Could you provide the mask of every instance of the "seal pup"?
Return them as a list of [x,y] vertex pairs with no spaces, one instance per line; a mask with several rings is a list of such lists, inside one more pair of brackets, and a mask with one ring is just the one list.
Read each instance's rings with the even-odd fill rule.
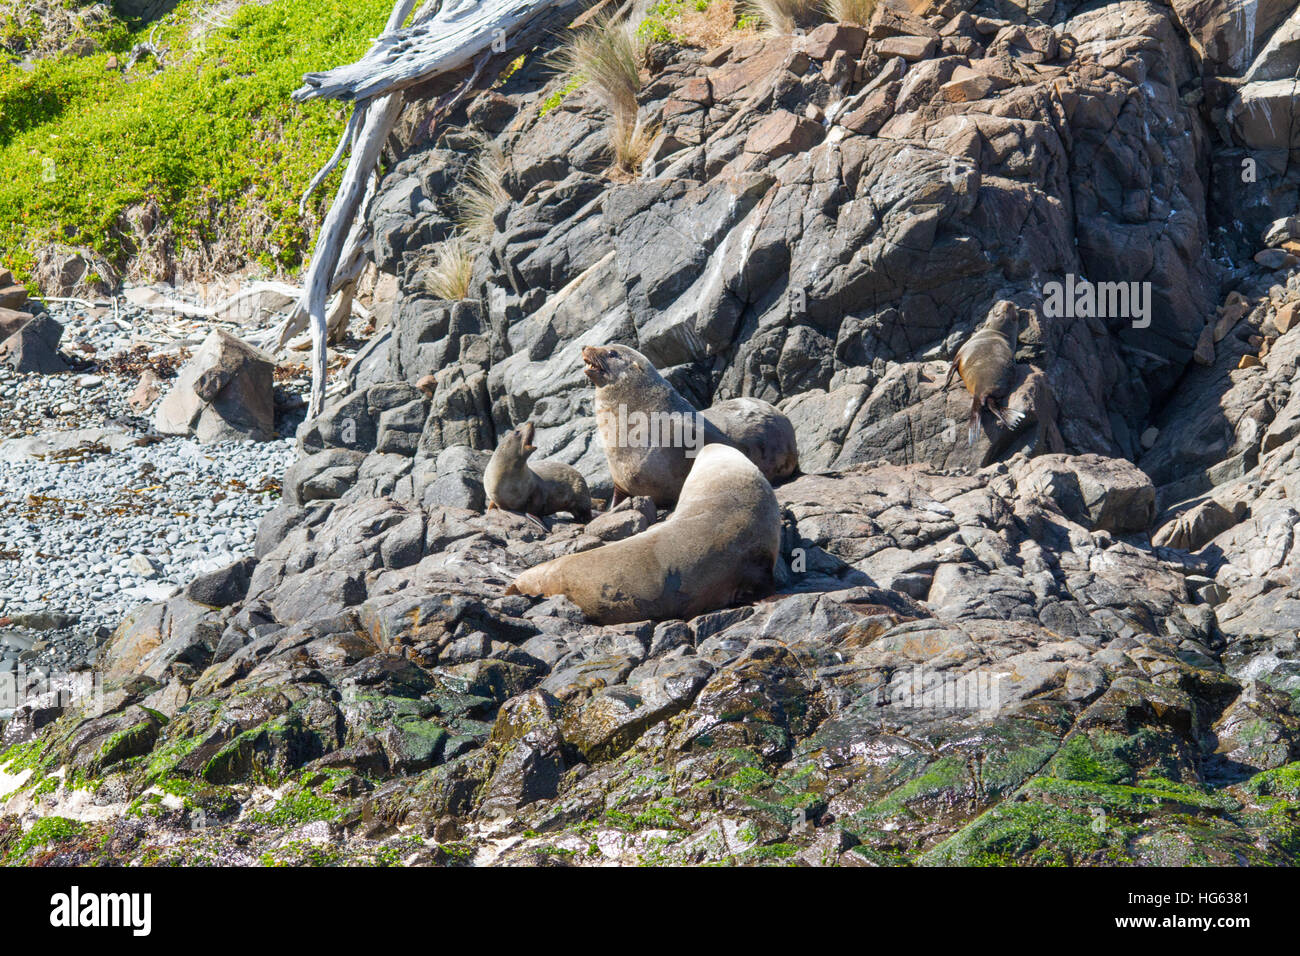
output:
[[983,324],[959,349],[950,367],[944,383],[945,391],[950,385],[955,374],[959,374],[965,386],[973,397],[968,423],[968,445],[973,446],[978,435],[980,412],[986,408],[1009,431],[1017,430],[1027,417],[1024,412],[1014,409],[1003,409],[1001,403],[1014,389],[1016,375],[1014,354],[1018,338],[1019,322],[1017,311],[1010,302],[999,302]]
[[596,387],[595,413],[599,434],[609,463],[614,486],[611,508],[625,497],[645,496],[666,507],[676,501],[698,451],[709,444],[726,444],[737,448],[759,467],[769,482],[778,482],[792,475],[799,465],[794,429],[788,418],[769,403],[752,397],[723,401],[701,413],[670,384],[641,353],[624,345],[586,346],[582,351],[585,375]]
[[637,535],[593,549],[553,559],[522,573],[505,593],[538,596],[567,595],[589,619],[602,625],[645,620],[683,619],[764,596],[772,590],[781,534],[781,515],[772,487],[757,466],[738,450],[723,444],[709,444],[700,451],[681,490],[677,508],[665,521]]
[[526,459],[537,449],[534,444],[535,426],[530,422],[525,422],[506,434],[492,455],[484,472],[484,487],[489,500],[489,510],[494,507],[541,517],[567,510],[578,520],[584,523],[592,519],[591,497],[584,478],[575,468],[559,462],[545,461],[530,465]]

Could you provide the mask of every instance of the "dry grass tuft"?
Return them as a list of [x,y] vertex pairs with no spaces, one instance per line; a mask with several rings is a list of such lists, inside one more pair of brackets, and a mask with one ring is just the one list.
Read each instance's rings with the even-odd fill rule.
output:
[[591,84],[612,114],[625,118],[638,111],[637,96],[641,88],[640,71],[644,56],[644,45],[629,22],[615,22],[610,15],[602,14],[592,20],[590,24],[574,33],[563,45],[555,57],[556,64],[562,72]]
[[0,0],[0,50],[15,56],[52,56],[59,53],[93,49],[96,38],[111,26],[112,14],[107,3],[93,3],[88,0]]
[[659,124],[645,123],[634,117],[631,123],[615,122],[610,128],[610,143],[617,170],[631,177],[640,170],[660,129]]
[[440,299],[448,301],[461,301],[469,298],[476,260],[463,239],[457,236],[447,240],[436,247],[429,256],[428,265],[421,269],[421,283],[424,291]]
[[823,18],[823,0],[744,0],[747,12],[761,20],[767,27],[770,32],[781,34],[792,34],[796,28],[805,28],[813,25]]
[[714,0],[702,11],[688,7],[671,25],[674,40],[684,45],[709,50],[754,35],[753,27],[737,25],[738,12],[736,0]]
[[469,238],[488,241],[495,231],[494,214],[501,205],[512,198],[503,184],[504,175],[508,167],[506,156],[497,143],[485,142],[480,148],[461,181],[456,202],[459,226]]
[[641,68],[644,61],[645,43],[631,23],[626,21],[617,22],[608,15],[601,15],[577,32],[563,45],[555,60],[559,68],[567,74],[591,84],[610,113],[610,145],[617,171],[630,175],[638,170],[658,132],[658,127],[640,120],[637,96],[641,88]]
[[837,23],[852,23],[864,26],[869,25],[872,16],[878,4],[876,0],[826,0],[825,11]]

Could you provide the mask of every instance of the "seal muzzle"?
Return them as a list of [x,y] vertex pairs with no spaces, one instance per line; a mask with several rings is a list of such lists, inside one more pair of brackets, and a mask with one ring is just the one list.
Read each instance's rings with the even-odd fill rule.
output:
[[608,383],[610,379],[610,369],[600,348],[592,346],[583,347],[582,354],[584,365],[584,375],[595,385],[600,386]]

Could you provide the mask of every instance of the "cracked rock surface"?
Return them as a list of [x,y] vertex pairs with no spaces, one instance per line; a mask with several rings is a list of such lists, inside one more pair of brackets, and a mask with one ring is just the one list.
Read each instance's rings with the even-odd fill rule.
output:
[[[1038,4],[1032,16],[999,4],[951,0],[918,17],[883,6],[867,28],[825,24],[804,37],[748,38],[717,50],[656,46],[639,105],[661,130],[639,177],[610,176],[600,99],[565,82],[531,60],[389,170],[369,215],[375,260],[401,287],[392,319],[358,352],[322,415],[303,424],[279,505],[260,521],[253,552],[131,612],[95,658],[101,692],[66,705],[49,694],[29,700],[2,729],[0,854],[35,862],[537,864],[1079,865],[1296,864],[1300,848],[1300,418],[1300,275],[1287,249],[1298,204],[1293,82],[1300,46],[1294,8],[1265,2],[1248,22],[1221,0]],[[697,408],[744,394],[777,403],[796,425],[802,473],[774,489],[784,517],[777,590],[763,600],[686,619],[596,627],[568,600],[504,595],[520,571],[666,518],[638,500],[591,525],[486,510],[481,473],[499,434],[527,419],[536,423],[537,456],[574,464],[601,498],[611,491],[579,351],[613,341],[638,347]],[[425,253],[455,222],[454,187],[481,136],[496,141],[509,161],[491,240],[478,241],[473,295],[453,304],[424,292]],[[941,387],[954,351],[995,307],[1020,316],[1014,406],[1031,424],[1010,436],[986,419],[973,447],[964,439],[969,393]],[[1045,306],[1045,282],[1149,282],[1148,315],[1059,315]],[[50,815],[70,818],[67,838],[18,854],[20,835]],[[1241,181],[1242,158],[1256,160],[1256,180]]]

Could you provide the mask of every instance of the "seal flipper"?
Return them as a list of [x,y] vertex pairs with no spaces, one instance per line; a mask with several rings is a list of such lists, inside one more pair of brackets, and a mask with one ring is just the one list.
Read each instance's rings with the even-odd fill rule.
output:
[[1027,420],[1027,413],[1022,410],[1008,407],[1004,410],[996,400],[989,398],[986,405],[1006,430],[1013,433],[1019,430]]
[[981,410],[984,404],[984,401],[977,395],[973,401],[968,420],[968,446],[973,447],[977,438],[979,429],[979,419]]
[[1027,412],[1019,409],[1007,408],[1005,411],[1006,418],[1005,423],[1010,430],[1014,432],[1020,430],[1027,422],[1029,417]]
[[616,506],[623,500],[629,497],[629,494],[621,489],[616,485],[614,485],[606,511],[613,511]]
[[942,389],[946,391],[950,386],[959,369],[957,361],[955,357],[951,362],[948,372],[943,384]]

